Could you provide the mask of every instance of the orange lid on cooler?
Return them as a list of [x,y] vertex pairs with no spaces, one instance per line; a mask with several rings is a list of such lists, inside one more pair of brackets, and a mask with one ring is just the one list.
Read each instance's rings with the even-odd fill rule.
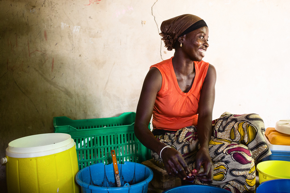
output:
[[290,135],[282,133],[278,131],[273,127],[269,127],[268,129],[267,127],[265,134],[268,139],[269,142],[274,145],[290,145]]

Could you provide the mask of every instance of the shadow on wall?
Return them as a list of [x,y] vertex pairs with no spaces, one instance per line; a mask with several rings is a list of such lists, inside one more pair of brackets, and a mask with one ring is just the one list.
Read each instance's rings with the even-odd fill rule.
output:
[[[14,62],[18,60],[23,56],[17,52],[16,52],[15,48],[19,48],[19,39],[23,37],[24,39],[31,31],[31,29],[27,22],[22,21],[15,17],[15,13],[11,10],[7,10],[3,7],[0,13],[0,18],[7,18],[1,20],[0,25],[0,65],[0,108],[0,150],[0,159],[5,156],[5,150],[8,144],[14,137],[23,136],[24,133],[20,121],[21,123],[22,118],[18,117],[13,118],[14,116],[13,114],[9,115],[10,111],[18,114],[17,110],[20,110],[12,103],[13,99],[15,102],[21,99],[16,95],[12,95],[16,93],[9,92],[13,86],[13,72],[20,68],[23,68],[23,63],[16,65],[16,63],[12,64],[12,60]],[[1,192],[7,192],[6,183],[6,170],[5,166],[0,165],[0,182]],[[13,128],[19,128],[15,135]],[[6,9],[9,6],[5,6]]]
[[[50,32],[42,27],[41,22],[46,21],[44,15],[39,14],[32,17],[27,15],[33,10],[38,10],[32,6],[28,9],[29,3],[11,2],[6,2],[0,2],[0,6],[4,11],[0,11],[0,17],[3,18],[0,24],[0,94],[0,159],[6,155],[5,150],[11,141],[25,136],[42,133],[54,132],[52,121],[54,116],[67,116],[73,119],[77,117],[86,117],[91,108],[94,108],[97,100],[96,96],[92,97],[86,96],[87,88],[75,70],[74,65],[75,63],[74,58],[70,58],[60,54],[51,46],[56,44],[49,41]],[[0,166],[0,187],[1,193],[7,192],[5,166]],[[63,65],[55,66],[56,62]],[[98,112],[103,111],[99,107]]]

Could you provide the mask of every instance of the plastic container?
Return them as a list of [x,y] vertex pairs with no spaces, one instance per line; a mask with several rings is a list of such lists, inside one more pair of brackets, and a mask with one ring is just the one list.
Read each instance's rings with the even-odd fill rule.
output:
[[130,162],[126,162],[123,164],[118,164],[120,178],[121,180],[121,187],[116,187],[113,164],[105,165],[102,163],[95,164],[85,168],[81,170],[77,173],[76,178],[77,183],[81,186],[82,193],[138,193],[146,193],[148,190],[148,183],[152,180],[153,176],[153,172],[147,166],[137,163]]
[[216,187],[212,186],[202,185],[184,185],[186,186],[181,186],[170,189],[163,192],[164,193],[183,193],[187,192],[202,193],[229,193],[230,191]]
[[257,189],[256,188],[256,193],[289,193],[290,191],[290,180],[288,179],[281,179],[277,180],[273,180],[262,183],[264,184],[259,185]]
[[284,145],[275,145],[271,144],[267,138],[266,139],[266,143],[267,141],[270,151],[271,149],[272,154],[269,156],[263,159],[263,161],[272,160],[273,160],[290,161],[290,146]]
[[290,179],[290,162],[286,161],[283,161],[272,160],[268,161],[264,161],[259,163],[258,162],[257,169],[259,173],[259,182],[260,184],[266,181],[278,179]]
[[135,136],[134,132],[135,112],[126,112],[117,117],[92,119],[78,120],[72,120],[66,117],[54,117],[53,122],[56,133],[69,133],[74,140],[76,144],[77,155],[78,159],[79,169],[98,163],[102,163],[107,164],[112,162],[110,151],[114,149],[116,152],[118,163],[123,163],[127,161],[140,163],[151,158],[150,150],[145,147]]
[[286,161],[290,161],[290,152],[288,151],[277,151],[271,150],[272,154],[269,156],[263,159],[263,161],[274,160]]
[[77,157],[76,152],[75,143],[70,135],[61,133],[51,133],[47,134],[43,134],[33,135],[17,139],[9,143],[6,152],[6,168],[7,188],[9,193],[19,192],[24,193],[34,193],[67,192],[75,193],[79,192],[79,188],[75,182],[75,176],[78,171]]
[[268,145],[271,151],[281,151],[290,152],[290,146],[286,145],[275,145],[271,144],[267,138],[268,137],[265,138]]

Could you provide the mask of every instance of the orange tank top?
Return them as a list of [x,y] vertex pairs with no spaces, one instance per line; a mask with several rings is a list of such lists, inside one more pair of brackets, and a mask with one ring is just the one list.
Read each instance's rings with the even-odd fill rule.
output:
[[159,129],[163,130],[176,131],[184,127],[193,125],[197,125],[198,119],[198,114],[197,114],[200,95],[200,92],[205,78],[207,74],[209,63],[202,61],[198,62],[194,62],[196,74],[191,88],[188,93],[184,93],[179,87],[172,63],[172,58],[151,66],[150,68],[154,67],[158,69],[162,76],[162,84],[161,88],[157,94],[153,111],[153,129]]

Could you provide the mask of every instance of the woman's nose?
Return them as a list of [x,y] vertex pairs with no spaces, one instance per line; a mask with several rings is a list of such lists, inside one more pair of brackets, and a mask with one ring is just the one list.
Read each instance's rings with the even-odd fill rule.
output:
[[209,46],[208,40],[206,40],[204,41],[204,45],[207,49]]

